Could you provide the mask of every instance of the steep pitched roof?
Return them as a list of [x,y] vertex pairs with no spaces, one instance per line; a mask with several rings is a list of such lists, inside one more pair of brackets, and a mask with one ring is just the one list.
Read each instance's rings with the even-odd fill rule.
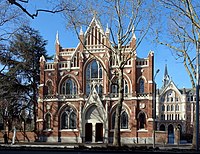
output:
[[100,21],[97,17],[95,14],[87,29],[84,35],[86,36],[87,34],[91,29],[92,28],[95,26],[97,26],[97,28],[99,28],[102,34],[103,33],[104,35],[104,31]]
[[165,87],[162,87],[164,88],[160,90],[160,96],[164,94],[166,94],[164,93],[171,89],[175,91],[180,95],[181,95],[181,92],[172,80],[170,80]]

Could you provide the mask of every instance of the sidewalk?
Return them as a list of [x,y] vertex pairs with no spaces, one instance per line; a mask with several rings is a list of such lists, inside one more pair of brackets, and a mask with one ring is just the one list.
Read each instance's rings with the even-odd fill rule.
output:
[[165,152],[167,151],[171,152],[172,150],[173,152],[175,151],[183,153],[190,153],[195,152],[194,148],[193,150],[191,144],[184,144],[178,145],[168,144],[164,146],[160,145],[156,145],[156,147],[157,148],[153,149],[152,144],[136,144],[126,145],[119,148],[113,147],[112,144],[98,143],[87,143],[89,144],[83,143],[78,144],[72,143],[61,143],[33,142],[19,142],[13,145],[9,144],[5,145],[7,144],[0,143],[0,149],[4,149],[31,150],[71,150],[69,151],[76,150],[95,150],[106,151],[110,150],[114,151],[118,150],[129,151],[154,151],[161,151]]

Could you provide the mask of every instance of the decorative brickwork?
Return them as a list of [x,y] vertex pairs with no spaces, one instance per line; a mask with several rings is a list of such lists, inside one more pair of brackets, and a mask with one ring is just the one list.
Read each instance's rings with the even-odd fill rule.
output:
[[[108,44],[109,30],[104,31],[98,19],[95,16],[92,20],[90,25],[84,35],[81,28],[80,37],[80,42],[76,48],[62,48],[59,42],[58,33],[56,39],[56,54],[53,62],[46,62],[43,56],[40,60],[40,78],[37,125],[39,139],[45,141],[82,143],[89,142],[100,142],[105,143],[112,142],[114,117],[116,105],[118,97],[116,82],[116,71],[115,67],[116,63],[114,55],[108,51],[109,43]],[[153,71],[154,65],[153,61],[154,57],[152,50],[146,58],[138,58],[135,50],[133,56],[125,65],[124,74],[124,99],[121,120],[121,135],[123,143],[144,143],[152,143],[153,122],[152,115]],[[136,38],[134,36],[129,46],[123,47],[125,51],[129,52],[135,45]]]

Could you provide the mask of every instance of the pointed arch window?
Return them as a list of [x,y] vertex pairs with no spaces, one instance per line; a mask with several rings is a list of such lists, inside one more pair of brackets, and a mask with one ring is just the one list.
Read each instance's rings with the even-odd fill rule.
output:
[[119,80],[115,79],[112,84],[111,87],[111,93],[116,94],[118,94],[118,81]]
[[51,129],[51,114],[49,113],[48,112],[45,116],[45,129],[48,129],[46,130]]
[[161,120],[165,120],[165,115],[163,114],[161,114]]
[[167,111],[170,111],[170,107],[171,106],[167,105]]
[[178,111],[179,111],[179,105],[177,103],[175,106],[175,110]]
[[144,79],[141,78],[139,81],[139,93],[142,93],[140,94],[144,93]]
[[161,124],[159,130],[161,131],[165,131],[165,125],[163,124]]
[[70,95],[76,95],[77,93],[77,86],[75,82],[73,81],[75,80],[69,79],[68,79],[62,84],[61,89],[61,94]]
[[98,93],[99,91],[102,95],[103,93],[103,74],[102,67],[99,61],[95,60],[91,60],[93,61],[87,65],[86,70],[86,95],[88,96],[93,87],[95,87]]
[[165,106],[163,104],[161,107],[162,112],[163,111],[165,111]]
[[52,95],[53,93],[53,86],[52,81],[47,81],[46,86],[47,84],[47,93],[48,95]]
[[[113,82],[111,86],[111,93],[114,94],[118,94],[119,90],[118,92],[118,82],[117,77]],[[129,92],[128,84],[127,80],[124,79],[123,82],[124,80],[123,84],[124,88],[124,94],[128,94]]]
[[69,107],[70,108],[68,108],[62,113],[61,118],[61,129],[76,129],[77,121],[77,117],[76,113],[73,109]]
[[142,111],[139,115],[139,129],[145,129],[146,123],[146,119],[144,111],[143,113]]
[[121,115],[121,129],[128,129],[128,113],[127,115],[126,111],[123,111]]
[[73,112],[70,114],[69,121],[69,128],[74,129],[76,128],[76,116],[75,112]]
[[124,94],[128,94],[128,83],[125,79],[124,82]]
[[79,67],[79,57],[78,59],[79,55],[79,51],[78,53],[77,51],[72,59],[71,63],[71,67]]
[[171,111],[174,111],[174,105],[171,105]]
[[[121,128],[119,129],[128,129],[128,122],[129,120],[127,112],[124,110],[123,112],[122,110],[121,116],[121,120],[120,118],[121,122],[120,126]],[[112,115],[111,119],[112,121],[111,122],[111,126],[113,130],[115,126],[115,119],[116,113],[115,111]]]

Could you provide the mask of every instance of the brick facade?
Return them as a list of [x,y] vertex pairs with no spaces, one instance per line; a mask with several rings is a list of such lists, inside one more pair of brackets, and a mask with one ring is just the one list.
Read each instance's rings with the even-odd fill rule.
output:
[[[104,31],[98,19],[94,17],[84,35],[82,28],[79,36],[80,42],[76,48],[62,48],[59,42],[58,34],[57,34],[55,46],[56,52],[55,57],[53,62],[46,62],[44,57],[40,57],[40,80],[37,119],[37,129],[39,140],[50,142],[74,142],[72,143],[97,142],[108,143],[112,142],[113,132],[113,118],[118,98],[118,93],[112,89],[116,88],[111,83],[115,78],[116,71],[112,53],[109,52],[109,30]],[[122,143],[141,143],[145,140],[146,143],[152,143],[153,122],[152,115],[153,72],[154,64],[154,55],[151,51],[146,58],[138,58],[135,50],[133,56],[125,65],[124,74],[124,86],[125,92],[123,106],[122,122],[121,131]],[[130,46],[123,47],[127,52],[132,50],[135,45],[136,38],[134,36],[129,45]],[[97,73],[93,73],[96,72],[93,68],[98,68]]]

